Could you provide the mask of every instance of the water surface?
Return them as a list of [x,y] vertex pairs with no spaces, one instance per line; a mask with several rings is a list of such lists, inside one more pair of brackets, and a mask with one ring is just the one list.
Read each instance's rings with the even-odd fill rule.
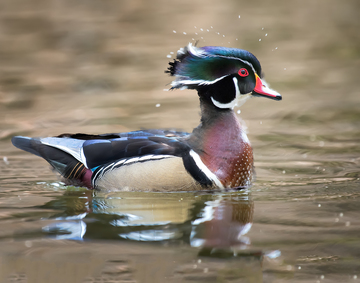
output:
[[[150,1],[115,2],[91,1],[77,3],[33,0],[1,3],[0,68],[0,282],[336,282],[357,282],[360,277],[360,192],[360,150],[359,37],[358,2],[318,1],[309,3],[293,1],[274,1],[270,3],[231,1],[186,2]],[[257,178],[251,190],[220,193],[150,193],[92,192],[83,188],[65,187],[51,171],[45,161],[12,147],[10,140],[13,135],[49,136],[67,132],[105,133],[135,130],[145,128],[164,128],[191,131],[199,122],[198,96],[192,91],[164,91],[172,80],[163,72],[179,47],[192,41],[199,40],[198,45],[220,45],[247,49],[255,54],[261,62],[268,82],[283,95],[283,101],[279,102],[258,98],[252,99],[240,108],[239,118],[248,128],[248,135],[254,149]]]

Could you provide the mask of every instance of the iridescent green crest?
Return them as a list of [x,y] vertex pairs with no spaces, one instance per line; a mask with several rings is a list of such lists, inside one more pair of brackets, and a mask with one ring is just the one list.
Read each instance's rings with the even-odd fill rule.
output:
[[237,74],[241,68],[245,68],[252,74],[256,73],[261,77],[261,65],[255,56],[251,53],[245,50],[233,48],[219,47],[212,46],[200,47],[193,46],[191,43],[187,46],[179,50],[177,54],[177,59],[170,63],[170,68],[166,71],[177,78],[172,83],[172,88],[195,88],[202,85],[210,85],[232,74]]

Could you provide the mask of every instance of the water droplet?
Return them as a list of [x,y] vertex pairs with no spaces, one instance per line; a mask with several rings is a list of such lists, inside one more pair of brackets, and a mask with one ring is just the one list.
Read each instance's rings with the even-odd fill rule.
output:
[[173,33],[176,33],[175,29],[174,31],[173,29]]
[[7,157],[5,156],[4,155],[3,160],[6,165],[9,165],[9,162]]
[[211,29],[213,29],[213,26],[211,26]]
[[278,48],[279,47],[275,47],[276,51]]
[[318,204],[318,207],[321,207],[321,204]]
[[201,31],[204,31],[202,30],[204,29],[200,28]]
[[283,69],[286,70],[286,68]]
[[236,38],[236,42],[238,39],[239,38]]
[[170,52],[170,54],[174,54],[174,52]]
[[323,275],[321,275],[320,279],[324,279],[326,277]]
[[258,40],[261,41],[261,38]]
[[344,215],[345,214],[341,213],[340,212],[339,217],[343,217]]
[[323,142],[325,141],[320,141],[319,144],[320,147],[323,147],[325,143]]
[[222,36],[225,37],[225,35]]
[[184,32],[182,33],[185,35],[188,33]]
[[194,26],[195,29],[198,27]]
[[207,32],[209,32],[209,29],[207,29]]
[[159,103],[154,106],[159,107],[162,105]]
[[171,58],[171,55],[168,55],[165,57],[170,58]]
[[238,18],[240,19],[241,17],[239,14]]
[[237,114],[240,114],[241,112],[241,110],[237,110]]
[[198,35],[198,33],[195,33],[195,35]]
[[25,241],[25,246],[29,248],[32,247],[32,242],[28,240],[29,241]]
[[357,275],[355,275],[354,274],[353,279],[357,279]]
[[265,36],[269,35],[267,34],[266,32]]
[[262,121],[260,121],[260,124],[262,124]]
[[287,172],[284,170],[281,172],[284,174]]
[[350,221],[347,221],[345,224],[345,226],[348,226],[346,227],[350,226],[351,222],[350,224]]
[[298,268],[300,271],[301,267],[301,266],[299,266]]

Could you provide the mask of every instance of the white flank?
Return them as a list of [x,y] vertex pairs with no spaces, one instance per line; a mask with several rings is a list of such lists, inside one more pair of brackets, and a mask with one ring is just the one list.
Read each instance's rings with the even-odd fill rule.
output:
[[200,157],[195,151],[191,150],[190,153],[191,156],[200,170],[213,182],[221,189],[225,189],[223,185],[214,173],[210,171],[207,167],[202,161]]
[[116,164],[111,164],[102,169],[103,170],[105,171],[106,170],[111,167],[111,168]]

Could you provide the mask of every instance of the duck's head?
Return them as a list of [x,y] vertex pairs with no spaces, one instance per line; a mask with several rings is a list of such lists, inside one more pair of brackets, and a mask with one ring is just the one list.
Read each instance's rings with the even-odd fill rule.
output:
[[173,89],[181,88],[196,89],[199,95],[202,99],[210,101],[217,107],[223,109],[227,109],[243,103],[248,97],[255,96],[260,96],[278,100],[282,99],[281,95],[268,87],[262,76],[261,65],[255,56],[251,53],[245,50],[233,48],[219,47],[212,46],[200,47],[193,46],[191,43],[189,45],[179,50],[177,54],[177,60],[170,62],[170,66],[166,72],[177,78],[171,84]]

